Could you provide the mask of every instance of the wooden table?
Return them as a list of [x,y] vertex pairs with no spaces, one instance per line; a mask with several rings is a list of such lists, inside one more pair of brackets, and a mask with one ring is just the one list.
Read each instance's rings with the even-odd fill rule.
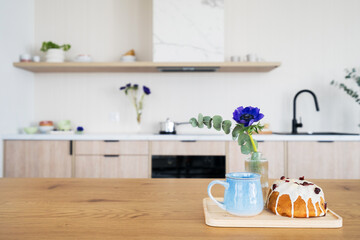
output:
[[[360,239],[360,180],[320,180],[314,181],[323,188],[329,207],[344,218],[342,229],[296,229],[274,228],[218,228],[205,225],[203,212],[202,199],[207,196],[206,190],[208,183],[212,180],[206,179],[111,179],[0,179],[0,239],[159,239],[232,239]],[[223,191],[219,185],[213,188],[214,196],[221,196]]]

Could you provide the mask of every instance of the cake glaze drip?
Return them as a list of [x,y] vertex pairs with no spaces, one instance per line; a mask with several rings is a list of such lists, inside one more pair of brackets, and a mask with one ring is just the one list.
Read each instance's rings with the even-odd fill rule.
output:
[[[305,201],[306,209],[306,217],[309,218],[309,199],[311,199],[311,203],[315,211],[315,215],[318,216],[325,216],[325,212],[321,206],[321,198],[325,202],[324,194],[321,188],[313,183],[309,181],[305,180],[291,179],[287,179],[281,178],[284,180],[278,180],[274,182],[271,188],[271,192],[268,195],[266,203],[266,207],[269,208],[269,200],[273,192],[278,192],[278,194],[275,205],[275,211],[276,215],[282,215],[278,213],[278,207],[279,199],[284,195],[288,195],[290,199],[291,203],[291,217],[294,218],[294,204],[298,197]],[[318,209],[316,205],[317,203],[321,213],[318,215]],[[316,187],[318,189],[315,191]],[[320,189],[320,191],[317,190]]]

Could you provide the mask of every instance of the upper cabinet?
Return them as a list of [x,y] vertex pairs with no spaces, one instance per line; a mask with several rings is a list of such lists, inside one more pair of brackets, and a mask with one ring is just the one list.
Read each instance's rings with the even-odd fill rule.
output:
[[34,62],[18,62],[13,64],[15,67],[36,73],[52,73],[67,72],[71,73],[82,72],[153,72],[268,72],[280,66],[281,62],[95,62],[85,63],[75,62],[53,63],[42,62],[38,63]]

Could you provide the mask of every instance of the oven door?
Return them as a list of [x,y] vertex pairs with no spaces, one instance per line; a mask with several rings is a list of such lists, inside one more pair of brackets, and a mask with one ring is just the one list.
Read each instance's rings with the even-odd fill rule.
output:
[[225,178],[225,156],[186,156],[178,155],[174,156],[160,155],[152,155],[152,178]]

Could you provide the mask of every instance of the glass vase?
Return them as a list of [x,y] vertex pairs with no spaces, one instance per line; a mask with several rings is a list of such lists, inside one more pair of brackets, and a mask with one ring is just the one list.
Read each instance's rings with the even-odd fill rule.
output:
[[260,178],[263,195],[264,203],[266,202],[266,199],[268,191],[269,186],[268,179],[268,161],[263,157],[262,153],[257,152],[253,152],[250,156],[249,155],[245,161],[245,168],[246,172],[248,172],[257,173],[261,175],[261,180]]

